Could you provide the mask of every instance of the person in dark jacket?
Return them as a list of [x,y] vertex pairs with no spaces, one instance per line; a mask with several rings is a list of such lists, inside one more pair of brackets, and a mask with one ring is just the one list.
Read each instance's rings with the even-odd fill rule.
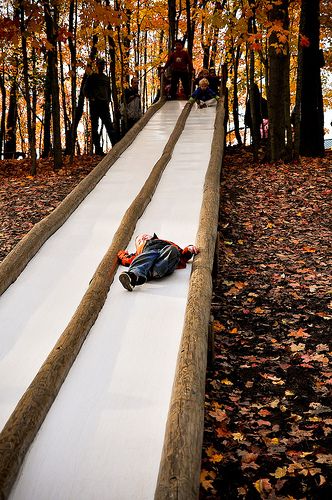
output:
[[170,95],[171,99],[176,99],[177,89],[180,78],[182,83],[184,93],[187,99],[190,94],[190,89],[191,79],[193,71],[193,66],[192,61],[187,51],[183,47],[183,43],[181,40],[177,40],[175,44],[175,50],[170,54],[166,63],[163,69],[164,72],[169,66],[171,70],[171,84]]
[[141,104],[141,100],[139,92],[139,80],[136,78],[131,78],[131,87],[124,89],[124,100],[126,108],[127,127],[126,130],[127,131],[139,120],[142,115]]
[[[268,109],[267,100],[263,98],[260,92],[257,84],[254,84],[252,93],[253,95],[253,111],[251,108],[251,102],[250,98],[248,99],[245,112],[244,123],[250,130],[252,138],[254,137],[258,138],[267,136],[266,133],[266,129],[269,125],[265,122],[268,120]],[[255,124],[254,126],[253,117],[255,120]],[[254,116],[252,116],[252,111],[254,112]]]
[[193,245],[189,245],[183,249],[176,244],[170,241],[158,238],[158,235],[141,234],[135,238],[136,253],[129,254],[125,249],[118,252],[118,259],[121,264],[129,267],[128,271],[125,271],[120,274],[119,279],[123,287],[129,291],[133,290],[135,286],[142,285],[148,280],[161,278],[170,274],[177,268],[185,268],[187,263],[194,255],[198,254],[198,249]]
[[100,119],[105,127],[111,143],[113,147],[117,140],[117,135],[114,129],[110,114],[109,106],[111,99],[110,81],[108,76],[104,74],[105,61],[101,59],[97,59],[97,66],[98,72],[90,74],[88,77],[84,87],[84,95],[88,98],[90,107],[90,114],[92,134],[92,141],[97,155],[103,155],[103,150],[100,144],[100,135],[98,132],[98,124]]
[[220,91],[221,79],[221,77],[217,75],[216,74],[215,68],[211,67],[213,68],[210,68],[209,73],[207,77],[209,81],[209,87],[218,95]]
[[199,81],[199,86],[193,93],[189,99],[189,102],[197,102],[200,108],[205,107],[209,104],[214,100],[219,100],[219,96],[217,96],[215,92],[209,87],[209,83],[208,79],[204,78]]

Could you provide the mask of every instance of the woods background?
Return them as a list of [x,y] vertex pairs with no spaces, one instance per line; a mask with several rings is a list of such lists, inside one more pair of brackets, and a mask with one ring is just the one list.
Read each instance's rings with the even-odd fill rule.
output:
[[[256,82],[268,102],[269,118],[269,152],[271,160],[295,158],[300,154],[316,156],[324,155],[324,126],[323,107],[332,108],[331,73],[332,56],[331,43],[331,22],[327,0],[224,0],[220,1],[202,0],[36,0],[4,0],[0,9],[0,88],[1,92],[0,117],[0,158],[17,157],[19,151],[31,157],[31,173],[36,174],[36,157],[54,156],[54,170],[62,168],[63,154],[72,155],[91,151],[87,104],[82,91],[88,74],[94,71],[96,57],[104,58],[112,86],[112,111],[115,128],[120,132],[121,104],[123,92],[133,75],[139,77],[142,102],[144,111],[154,101],[160,84],[158,68],[164,64],[176,38],[182,38],[193,59],[196,75],[201,68],[214,68],[220,74],[222,66],[227,70],[229,141],[241,144],[246,138],[241,130],[241,114]],[[251,137],[254,148],[259,146],[259,137]],[[293,127],[289,119],[294,109]]]

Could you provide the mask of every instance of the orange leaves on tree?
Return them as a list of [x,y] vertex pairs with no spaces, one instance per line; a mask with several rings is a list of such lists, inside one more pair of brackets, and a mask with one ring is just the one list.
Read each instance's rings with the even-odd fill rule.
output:
[[300,45],[301,47],[305,47],[306,48],[310,46],[310,42],[309,38],[304,35],[301,34],[300,37]]

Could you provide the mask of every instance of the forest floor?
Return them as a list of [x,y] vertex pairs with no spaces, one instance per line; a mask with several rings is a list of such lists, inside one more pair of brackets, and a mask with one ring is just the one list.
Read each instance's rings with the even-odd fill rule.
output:
[[[214,292],[212,308],[215,343],[214,361],[210,363],[207,374],[205,430],[203,448],[200,499],[323,499],[332,498],[332,417],[331,394],[332,385],[331,346],[332,296],[331,281],[331,227],[331,179],[332,151],[322,159],[303,159],[298,164],[253,164],[250,150],[233,147],[227,150],[223,170],[219,227],[220,243],[214,278]],[[87,156],[74,159],[75,163],[55,173],[49,160],[39,162],[37,176],[31,177],[27,160],[0,161],[0,262],[36,222],[50,213],[69,192],[94,168],[101,158]]]
[[212,307],[215,354],[207,372],[205,422],[201,480],[201,499],[331,499],[332,495],[332,327],[332,288],[331,275],[332,253],[332,212],[331,207],[332,151],[323,159],[302,159],[299,164],[253,164],[250,151],[234,147],[229,149],[225,157],[221,187],[221,201],[219,225],[220,237],[217,273],[214,277],[214,293]]

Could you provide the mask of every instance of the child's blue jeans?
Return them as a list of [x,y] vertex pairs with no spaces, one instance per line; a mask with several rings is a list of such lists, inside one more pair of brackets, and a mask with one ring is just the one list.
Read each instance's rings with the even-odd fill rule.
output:
[[147,280],[154,278],[160,278],[172,273],[176,268],[180,260],[180,254],[177,248],[172,245],[169,245],[161,249],[148,249],[134,259],[129,268],[128,271]]

